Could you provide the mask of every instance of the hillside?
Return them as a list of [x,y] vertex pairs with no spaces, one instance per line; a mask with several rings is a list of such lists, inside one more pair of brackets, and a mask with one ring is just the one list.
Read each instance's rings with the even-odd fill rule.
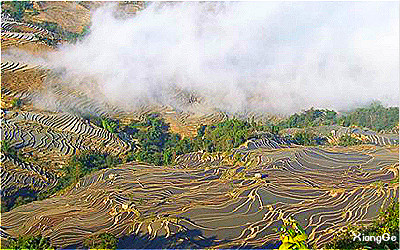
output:
[[[48,244],[55,248],[68,248],[95,247],[101,237],[105,237],[115,247],[122,249],[137,248],[278,248],[281,244],[280,233],[274,230],[282,225],[282,219],[293,217],[305,230],[308,237],[305,241],[311,248],[323,248],[335,238],[335,234],[350,225],[370,225],[378,216],[378,210],[388,208],[391,200],[399,198],[399,108],[385,106],[378,102],[344,111],[312,108],[286,116],[269,112],[233,112],[213,106],[199,93],[173,85],[167,90],[169,103],[141,103],[133,108],[127,108],[110,100],[94,78],[72,76],[51,64],[50,56],[68,46],[79,46],[79,42],[90,36],[91,19],[95,10],[105,5],[104,2],[13,2],[2,2],[1,31],[1,120],[1,248],[12,247],[20,236],[45,238]],[[148,4],[143,2],[116,2],[116,12],[121,20],[130,18],[145,10]]]

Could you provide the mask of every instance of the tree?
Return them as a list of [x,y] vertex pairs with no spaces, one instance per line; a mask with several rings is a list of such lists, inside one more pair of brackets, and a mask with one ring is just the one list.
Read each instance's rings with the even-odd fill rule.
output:
[[311,108],[300,113],[296,113],[292,115],[286,120],[277,125],[284,128],[303,128],[313,126],[328,125],[332,125],[337,123],[337,114],[334,110],[321,109],[317,109]]
[[72,157],[69,162],[68,165],[64,166],[62,170],[64,175],[58,179],[57,185],[50,190],[44,191],[39,193],[38,198],[41,200],[47,198],[53,194],[54,194],[69,187],[77,182],[82,178],[87,175],[93,172],[101,169],[110,168],[122,162],[119,158],[113,156],[106,153],[96,152],[98,151],[89,150],[81,153]]
[[351,136],[352,135],[344,134],[339,138],[338,145],[343,146],[350,146],[359,145],[363,143],[362,140],[360,140]]
[[355,125],[361,127],[365,127],[369,128],[378,132],[384,130],[390,130],[399,125],[399,107],[392,107],[386,108],[378,102],[374,102],[367,106],[362,108],[358,108],[354,110],[343,115],[339,120],[339,124],[343,124],[344,126],[348,126]]

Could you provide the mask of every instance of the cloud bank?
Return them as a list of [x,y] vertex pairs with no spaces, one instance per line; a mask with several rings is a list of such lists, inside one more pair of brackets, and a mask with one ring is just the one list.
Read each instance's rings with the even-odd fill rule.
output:
[[312,107],[323,108],[346,109],[378,99],[384,104],[399,106],[399,2],[382,3],[372,2],[292,2],[237,2],[205,3],[190,2],[172,3],[153,3],[134,17],[123,19],[116,18],[111,6],[97,10],[93,15],[90,33],[81,43],[61,47],[59,51],[50,55],[49,63],[55,68],[63,69],[66,78],[85,85],[89,78],[91,83],[95,82],[100,92],[111,102],[127,109],[133,109],[140,104],[173,104],[172,89],[179,89],[202,96],[202,103],[227,111],[256,111],[286,114]]

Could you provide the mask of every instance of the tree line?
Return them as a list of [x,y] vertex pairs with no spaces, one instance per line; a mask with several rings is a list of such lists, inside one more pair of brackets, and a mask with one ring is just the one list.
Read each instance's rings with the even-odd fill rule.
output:
[[368,128],[377,132],[384,130],[391,130],[399,126],[399,107],[385,107],[379,102],[374,102],[365,107],[357,108],[351,111],[346,112],[340,115],[335,110],[321,109],[316,109],[312,108],[299,113],[295,113],[277,125],[279,129],[290,128],[302,128],[326,125],[338,125],[347,127],[355,125],[355,126]]

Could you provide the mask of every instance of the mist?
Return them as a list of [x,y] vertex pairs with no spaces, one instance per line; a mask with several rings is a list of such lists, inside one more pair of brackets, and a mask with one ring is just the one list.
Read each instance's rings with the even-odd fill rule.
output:
[[48,55],[47,63],[54,69],[63,72],[63,81],[67,84],[79,86],[96,96],[127,110],[134,110],[138,105],[149,104],[178,105],[174,93],[179,90],[196,95],[201,103],[227,112],[239,112],[248,111],[287,114],[312,107],[345,110],[377,99],[385,105],[398,106],[399,88],[399,2],[393,2],[245,2],[178,2],[172,3],[158,2],[153,3],[133,17],[122,19],[115,15],[115,6],[109,5],[93,13],[89,36],[76,44],[65,45]]

